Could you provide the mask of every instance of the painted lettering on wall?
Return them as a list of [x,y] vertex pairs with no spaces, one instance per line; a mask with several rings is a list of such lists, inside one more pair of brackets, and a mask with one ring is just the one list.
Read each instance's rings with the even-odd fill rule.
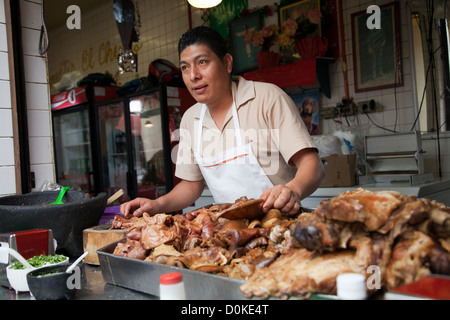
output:
[[76,70],[75,67],[74,63],[72,61],[65,59],[67,60],[62,60],[59,64],[57,71],[49,76],[49,80],[50,84],[54,84],[60,81],[63,75],[65,74]]
[[66,25],[69,30],[77,29],[81,29],[81,10],[79,6],[75,5],[71,5],[67,7],[66,12],[67,14],[71,14],[66,21]]
[[[60,81],[64,74],[77,70],[87,73],[91,71],[106,72],[99,67],[108,65],[113,67],[109,71],[114,73],[114,70],[118,70],[118,53],[121,47],[120,45],[111,45],[110,40],[99,44],[98,48],[90,47],[82,51],[81,61],[74,61],[66,59],[61,61],[56,72],[51,74],[49,78],[49,81],[52,85]],[[134,44],[132,50],[137,54],[142,48],[142,44]]]
[[[82,55],[81,67],[83,71],[94,69],[98,66],[101,66],[117,62],[118,53],[121,47],[117,45],[112,46],[109,40],[100,44],[96,51],[93,47],[83,50]],[[142,47],[142,44],[134,44],[132,49],[134,53],[138,53]]]

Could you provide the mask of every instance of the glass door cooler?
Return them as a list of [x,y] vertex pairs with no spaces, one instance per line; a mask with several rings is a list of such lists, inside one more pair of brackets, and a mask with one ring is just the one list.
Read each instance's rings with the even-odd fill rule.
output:
[[[79,186],[83,191],[96,194],[105,191],[109,197],[121,188],[125,194],[119,199],[121,203],[137,197],[143,197],[154,199],[170,191],[178,181],[174,176],[175,164],[172,154],[176,154],[175,148],[178,142],[177,131],[183,113],[195,102],[183,84],[159,85],[144,91],[119,97],[116,93],[110,92],[100,99],[96,90],[85,89],[85,95],[74,92],[67,94],[60,94],[59,98],[52,96],[54,139],[57,183],[66,186]],[[75,103],[67,105],[57,103],[68,99]]]
[[176,136],[182,114],[195,102],[185,87],[181,86],[167,86],[162,84],[142,92],[130,94],[118,100],[104,102],[95,104],[98,115],[98,127],[100,144],[98,158],[101,159],[102,183],[103,190],[110,196],[120,189],[125,190],[125,195],[118,200],[122,202],[138,197],[154,199],[170,191],[178,181],[174,176],[175,166],[175,160],[171,157],[178,140]]
[[87,85],[51,96],[52,117],[54,140],[54,149],[56,168],[56,180],[60,185],[67,186],[78,187],[84,192],[97,194],[100,191],[96,187],[94,171],[94,160],[92,150],[95,143],[93,136],[94,132],[91,114],[92,112],[92,102],[106,100],[117,96],[115,87],[87,86]]
[[85,192],[94,192],[93,181],[91,178],[92,170],[92,160],[90,134],[89,119],[88,109],[87,105],[81,105],[66,112],[54,116],[54,141],[59,147],[55,149],[56,167],[56,172],[59,184],[66,186],[79,186]]

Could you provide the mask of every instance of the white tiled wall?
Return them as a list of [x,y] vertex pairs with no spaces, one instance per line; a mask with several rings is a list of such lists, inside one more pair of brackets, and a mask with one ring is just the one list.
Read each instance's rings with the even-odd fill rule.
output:
[[[410,20],[406,7],[407,1],[400,1],[401,47],[404,85],[395,89],[387,89],[371,91],[355,94],[354,87],[351,27],[351,17],[352,13],[366,10],[368,6],[374,4],[381,5],[392,2],[392,0],[343,0],[343,13],[347,72],[349,87],[349,95],[356,103],[362,101],[373,99],[383,106],[383,112],[369,114],[375,126],[367,116],[347,117],[351,127],[356,128],[368,135],[378,135],[391,133],[376,126],[382,127],[400,132],[410,131],[413,126],[417,108],[414,104],[413,94],[412,61],[409,38],[409,31],[408,24]],[[343,59],[339,58],[329,66],[330,75],[331,99],[321,93],[320,100],[320,108],[335,107],[345,96],[345,91],[343,69]],[[427,172],[434,172],[436,176],[438,172],[437,149],[436,135],[426,134],[423,138],[423,146],[425,153],[425,163]],[[450,131],[440,134],[441,164],[441,170],[444,177],[450,177]],[[333,120],[320,120],[321,134],[330,134],[336,127]],[[248,0],[249,8],[256,8],[266,5],[272,5],[276,2],[272,0]],[[337,119],[346,124],[346,119]],[[438,73],[438,78],[442,78],[442,74]],[[274,23],[273,21],[269,22],[265,24]]]
[[[47,74],[46,60],[37,53],[40,24],[40,0],[20,0],[22,9],[23,42],[26,82],[26,94],[29,120],[30,148],[32,171],[36,172],[37,188],[45,180],[54,181],[54,171],[48,83],[54,83],[66,72],[79,69],[85,75],[96,72],[116,74],[117,62],[113,53],[116,46],[120,46],[120,40],[110,4],[99,7],[91,12],[82,12],[82,30],[68,30],[64,25],[50,35],[51,46],[48,55],[50,67]],[[415,110],[412,88],[411,65],[405,2],[401,0],[401,30],[404,85],[396,90],[388,89],[355,94],[353,84],[353,73],[351,27],[350,17],[353,12],[364,10],[371,4],[384,4],[391,0],[367,0],[351,1],[343,0],[346,57],[350,96],[357,102],[363,100],[374,99],[383,105],[384,111],[373,115],[372,120],[381,126],[400,131],[409,131],[414,120]],[[147,75],[149,63],[158,58],[167,59],[177,64],[178,60],[176,45],[181,34],[188,28],[187,5],[185,0],[154,0],[139,2],[141,18],[139,61],[139,72],[121,75],[118,79],[119,84]],[[4,7],[4,0],[0,0],[0,95],[5,98],[0,99],[0,146],[2,153],[0,160],[0,181],[0,195],[15,193],[15,184],[14,163],[9,155],[14,154],[12,143],[12,124],[11,103],[8,93],[10,88],[7,55]],[[321,108],[333,107],[345,96],[341,59],[337,59],[330,67],[332,99],[321,95]],[[441,136],[441,162],[444,175],[450,177],[450,136],[445,134]],[[435,155],[437,150],[435,138],[427,136],[424,141],[424,148],[427,152],[427,165],[435,171],[437,167]],[[365,117],[350,119],[351,125],[364,127],[369,134],[382,134],[386,132],[376,127]],[[249,0],[249,9],[275,3],[275,0]],[[93,68],[88,68],[83,65],[83,51],[85,56],[92,47]],[[192,9],[193,27],[201,24],[201,10]],[[327,135],[332,129],[331,121],[325,120],[320,123],[322,132]],[[109,45],[109,55],[104,55],[99,59],[100,44],[104,50]],[[398,121],[394,123],[396,112]]]
[[[360,128],[369,135],[378,135],[391,133],[378,127],[382,127],[400,132],[405,132],[413,130],[417,107],[414,102],[412,67],[413,60],[411,54],[408,25],[411,19],[406,8],[407,1],[400,1],[400,31],[403,77],[403,87],[394,88],[357,93],[354,90],[354,85],[351,28],[351,13],[362,11],[372,4],[381,5],[392,2],[388,0],[369,0],[349,1],[343,0],[343,13],[345,36],[345,45],[347,68],[347,73],[349,85],[349,95],[356,102],[373,99],[382,105],[383,112],[375,113],[370,115],[374,124],[364,115],[348,118],[351,126]],[[345,96],[344,79],[342,69],[343,63],[341,58],[330,66],[331,90],[332,98],[329,99],[321,94],[321,108],[334,107]],[[437,146],[436,135],[425,134],[423,138],[423,148],[425,152],[425,168],[427,172],[434,172],[438,176]],[[450,131],[440,134],[441,162],[441,169],[443,177],[450,177]],[[322,134],[328,134],[334,127],[333,120],[321,120]],[[438,78],[442,78],[441,71],[438,65]],[[345,124],[345,119],[339,119]],[[435,57],[439,61],[439,54]],[[424,88],[418,88],[419,92]]]
[[21,0],[22,45],[23,44],[24,61],[25,81],[29,137],[31,171],[35,173],[35,187],[32,191],[38,190],[46,180],[54,183],[55,179],[53,153],[52,126],[51,122],[50,99],[50,94],[48,84],[48,74],[47,57],[39,55],[39,40],[41,24],[41,1],[37,0]]
[[[35,173],[37,191],[45,181],[55,182],[50,102],[50,91],[47,58],[39,55],[38,50],[41,21],[41,0],[20,0],[23,44],[26,96],[28,115],[31,171]],[[125,74],[118,79],[120,84],[148,74],[148,64],[156,58],[165,58],[177,64],[176,44],[181,33],[188,29],[187,4],[185,0],[169,1],[153,0],[139,2],[140,10],[150,12],[142,21],[140,43],[142,47],[139,53],[139,74]],[[106,38],[114,51],[114,45],[120,45],[120,39],[112,12],[112,8],[109,3],[106,7],[101,7],[91,12],[82,12],[82,31],[75,30],[68,33],[65,27],[50,36],[51,50],[47,53],[51,61],[60,66],[74,54],[75,69],[81,69],[79,47],[98,49],[98,44]],[[0,195],[16,194],[16,169],[14,165],[14,154],[10,87],[4,0],[0,0],[0,97],[0,148],[2,155],[0,159]],[[113,53],[109,53],[110,61],[100,64],[97,59],[95,68],[82,71],[85,75],[96,72],[110,72],[114,74],[117,69],[117,60]],[[200,10],[192,9],[192,19],[194,26],[201,23]],[[63,68],[63,73],[74,69],[67,70]]]
[[[49,96],[47,62],[46,58],[39,55],[38,48],[41,20],[40,0],[21,0],[21,19],[23,40],[24,66],[26,93],[29,127],[29,138],[31,171],[35,173],[36,183],[36,188],[40,187],[44,181],[55,181],[54,168]],[[16,189],[16,173],[13,134],[11,97],[7,45],[6,22],[4,6],[4,0],[0,0],[0,123],[0,181],[0,195],[14,194],[21,191]]]
[[16,191],[15,173],[14,160],[14,147],[12,121],[10,82],[8,56],[7,38],[6,27],[6,22],[4,6],[4,0],[0,0],[0,98],[0,170],[0,191],[0,195],[5,194],[14,194]]
[[[50,48],[48,52],[49,61],[50,81],[53,84],[58,81],[65,72],[76,70],[81,72],[84,76],[96,72],[103,73],[108,72],[113,76],[118,73],[117,52],[122,45],[117,25],[112,12],[112,3],[108,2],[88,12],[81,12],[81,30],[69,30],[65,24],[50,33]],[[141,20],[139,43],[133,43],[134,50],[138,55],[138,73],[125,73],[118,76],[118,85],[122,85],[127,82],[136,78],[148,76],[148,68],[151,61],[161,58],[166,59],[178,66],[177,44],[180,37],[188,28],[187,2],[183,0],[154,0],[150,1],[138,1]],[[192,7],[192,21],[193,27],[201,24],[201,11]],[[52,86],[52,94],[56,92]]]
[[[343,12],[348,81],[349,85],[349,95],[356,102],[373,99],[383,106],[383,112],[371,114],[371,118],[375,125],[365,116],[349,117],[348,121],[352,127],[359,127],[364,134],[377,135],[391,133],[376,126],[384,127],[390,130],[403,131],[411,130],[414,120],[416,107],[414,106],[411,62],[407,11],[405,1],[400,1],[401,45],[404,86],[397,88],[355,93],[354,89],[351,30],[351,13],[364,10],[371,4],[382,5],[392,0],[361,0],[357,1],[343,0]],[[155,58],[165,58],[177,64],[178,59],[176,45],[180,36],[187,28],[187,17],[186,2],[181,0],[166,1],[162,0],[139,1],[142,24],[140,43],[142,47],[139,53],[139,74],[123,74],[119,79],[121,84],[135,77],[146,76],[148,64]],[[83,42],[81,48],[98,47],[98,42],[105,42],[108,38],[113,45],[120,44],[117,28],[108,4],[92,13],[96,20],[90,19],[91,15],[83,19],[82,30],[78,32],[67,31],[64,27],[60,28],[57,33],[51,35],[51,39],[54,50],[49,52],[50,69],[50,76],[61,70],[65,60],[70,60],[74,65],[75,69],[80,69],[81,49],[75,45]],[[338,59],[329,66],[330,73],[331,99],[327,98],[322,94],[320,98],[321,108],[335,107],[345,95],[344,81],[342,69],[343,63],[342,59]],[[443,134],[440,141],[442,169],[444,176],[450,177],[450,170],[445,160],[449,160],[450,135]],[[428,153],[427,166],[428,171],[437,172],[436,148],[436,140],[428,138],[423,148],[429,149]],[[280,1],[268,0],[248,0],[248,8],[255,9],[268,4],[273,6]],[[328,134],[335,129],[334,122],[330,120],[322,120],[320,124],[322,134]],[[116,61],[100,67],[94,72],[101,72],[117,70]],[[193,26],[201,24],[200,10],[193,9]],[[266,17],[265,24],[278,23],[276,14],[271,17]],[[345,123],[344,119],[339,119]]]

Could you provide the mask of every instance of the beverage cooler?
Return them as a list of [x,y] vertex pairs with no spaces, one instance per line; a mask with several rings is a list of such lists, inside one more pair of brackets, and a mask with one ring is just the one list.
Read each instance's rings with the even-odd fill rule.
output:
[[52,96],[52,111],[57,184],[78,187],[85,192],[95,194],[105,191],[109,197],[121,188],[125,193],[118,201],[124,202],[137,197],[143,197],[154,199],[170,191],[178,181],[174,176],[175,165],[172,159],[172,153],[176,153],[175,147],[178,142],[177,131],[183,113],[195,102],[182,84],[159,84],[158,86],[141,92],[119,97],[116,92],[116,87],[86,86]]

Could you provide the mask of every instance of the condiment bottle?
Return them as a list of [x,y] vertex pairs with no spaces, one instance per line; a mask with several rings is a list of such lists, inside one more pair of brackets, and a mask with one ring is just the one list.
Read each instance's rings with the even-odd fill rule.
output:
[[184,300],[186,299],[185,295],[185,291],[184,284],[181,273],[169,273],[160,276],[160,300]]
[[362,300],[367,298],[367,293],[365,283],[366,285],[366,279],[362,274],[354,273],[345,273],[337,276],[336,280],[337,290],[337,295],[339,299],[346,300]]

